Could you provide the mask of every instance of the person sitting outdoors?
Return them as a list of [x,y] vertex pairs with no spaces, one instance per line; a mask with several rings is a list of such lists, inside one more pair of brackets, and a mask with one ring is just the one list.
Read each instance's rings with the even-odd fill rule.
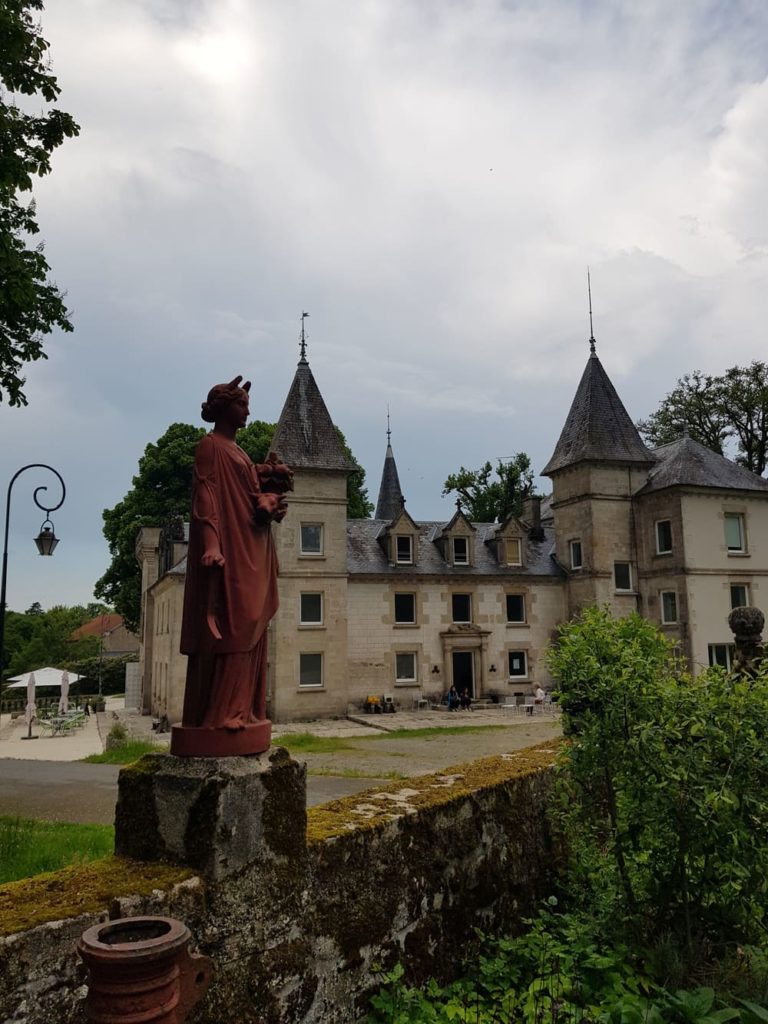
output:
[[465,688],[461,695],[460,701],[462,710],[472,711],[472,699],[469,693],[468,688]]
[[448,693],[448,705],[449,711],[458,711],[460,706],[460,698],[455,686],[452,685]]

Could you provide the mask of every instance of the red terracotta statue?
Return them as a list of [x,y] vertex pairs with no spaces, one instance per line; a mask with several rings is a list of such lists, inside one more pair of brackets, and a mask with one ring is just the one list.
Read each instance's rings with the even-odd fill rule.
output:
[[248,420],[250,383],[237,376],[232,382],[214,386],[202,408],[202,418],[215,428],[201,440],[196,450],[180,652],[189,655],[182,724],[172,729],[171,753],[181,756],[216,757],[260,753],[270,747],[271,725],[266,714],[267,626],[278,608],[277,563],[270,524],[283,518],[287,509],[284,493],[292,488],[292,472],[271,453],[265,465],[256,465],[235,442],[236,433]]

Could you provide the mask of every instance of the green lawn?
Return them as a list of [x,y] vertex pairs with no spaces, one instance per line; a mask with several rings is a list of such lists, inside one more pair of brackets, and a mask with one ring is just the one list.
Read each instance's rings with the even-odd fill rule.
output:
[[273,745],[285,747],[291,752],[304,753],[336,753],[340,751],[353,750],[354,746],[348,739],[340,737],[332,737],[316,736],[309,732],[289,733],[273,739]]
[[20,818],[0,817],[0,884],[58,869],[71,864],[80,863],[104,857],[113,853],[114,843],[114,827],[106,825],[66,823],[30,820]]
[[374,736],[362,737],[363,740],[402,739],[434,739],[442,736],[463,735],[474,733],[480,733],[505,730],[507,727],[503,725],[483,725],[481,726],[461,726],[427,727],[415,729],[398,729],[386,732],[379,732]]
[[131,740],[98,754],[92,754],[80,760],[88,763],[117,764],[121,765],[131,763],[146,753],[168,753],[168,745],[161,745],[142,740]]

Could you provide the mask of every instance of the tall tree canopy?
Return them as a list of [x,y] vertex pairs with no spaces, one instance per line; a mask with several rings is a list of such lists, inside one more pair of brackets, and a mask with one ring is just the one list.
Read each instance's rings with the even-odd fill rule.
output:
[[97,654],[99,649],[99,638],[88,636],[77,640],[73,639],[73,632],[93,617],[90,613],[92,606],[54,606],[45,612],[36,601],[24,614],[8,610],[6,617],[6,626],[3,676],[8,677],[49,665],[57,667],[72,667],[84,660]]
[[721,455],[729,441],[735,444],[737,462],[758,475],[763,475],[768,465],[768,364],[754,360],[748,367],[731,367],[719,376],[706,375],[697,370],[681,378],[659,406],[658,410],[636,424],[648,443],[657,446],[677,440],[687,432],[691,437]]
[[31,193],[34,178],[49,174],[51,153],[68,137],[76,136],[80,131],[72,116],[54,108],[27,114],[15,104],[15,95],[35,97],[34,107],[55,102],[60,91],[56,78],[51,74],[48,55],[49,44],[42,37],[36,15],[43,7],[43,0],[0,0],[0,401],[6,396],[11,406],[26,405],[22,364],[46,357],[42,347],[42,337],[58,327],[65,331],[73,330],[60,290],[48,280],[49,267],[40,244],[31,247],[29,238],[39,232],[33,199],[19,200],[22,193]]
[[462,466],[458,472],[450,475],[445,482],[442,494],[446,496],[455,492],[461,500],[464,509],[470,519],[477,522],[503,521],[509,515],[521,515],[523,499],[532,493],[533,474],[529,456],[521,451],[508,460],[499,460],[495,469],[489,460],[478,470],[469,470]]
[[[206,430],[187,424],[174,422],[157,442],[147,445],[129,491],[114,507],[103,511],[104,535],[108,542],[111,559],[109,567],[94,587],[95,595],[108,602],[121,615],[129,629],[136,630],[139,624],[141,575],[135,552],[136,535],[142,526],[159,526],[173,517],[188,518],[195,449]],[[276,426],[256,419],[238,433],[237,441],[254,462],[264,462],[269,452]],[[336,428],[347,455],[358,467],[348,478],[348,517],[367,518],[373,510],[364,485],[366,471],[357,464],[342,433]]]

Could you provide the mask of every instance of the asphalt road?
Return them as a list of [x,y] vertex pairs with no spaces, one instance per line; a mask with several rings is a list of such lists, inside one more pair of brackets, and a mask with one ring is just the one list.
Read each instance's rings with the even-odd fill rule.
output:
[[[22,817],[83,823],[113,824],[119,766],[73,762],[7,759],[3,757],[0,761],[0,815],[18,815]],[[380,779],[354,779],[329,776],[309,776],[308,781],[308,805],[312,806],[375,786]]]

